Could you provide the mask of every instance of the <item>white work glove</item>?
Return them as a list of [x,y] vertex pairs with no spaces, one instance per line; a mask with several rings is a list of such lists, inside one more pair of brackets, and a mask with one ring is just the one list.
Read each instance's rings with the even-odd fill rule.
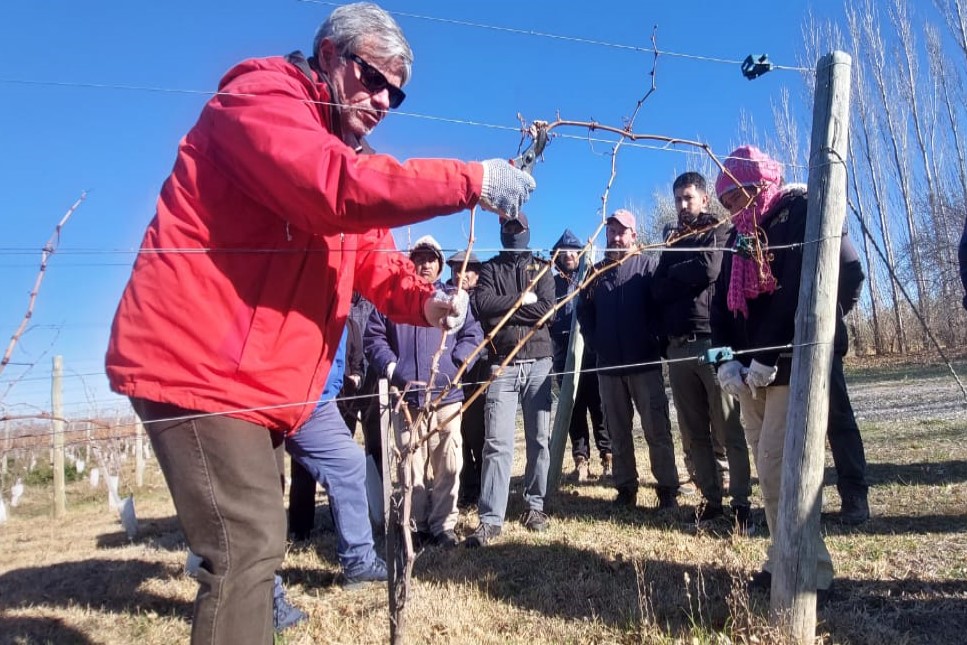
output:
[[355,389],[357,389],[360,387],[362,378],[360,375],[354,374],[347,376],[352,383]]
[[716,374],[719,384],[722,390],[727,393],[738,398],[743,392],[747,391],[747,387],[742,377],[744,368],[740,361],[734,360],[722,363],[718,368]]
[[536,187],[536,183],[532,176],[514,167],[506,159],[492,159],[481,162],[483,169],[483,178],[480,205],[485,210],[501,214],[511,219],[516,219],[521,207],[528,199],[531,193]]
[[778,370],[777,366],[767,366],[753,359],[750,365],[746,378],[746,383],[752,392],[753,398],[756,398],[756,390],[760,388],[765,388],[775,380]]
[[396,368],[397,364],[396,362],[391,362],[387,364],[386,371],[386,377],[388,381],[391,381]]
[[538,302],[538,297],[535,292],[529,291],[525,291],[521,300],[522,305],[529,305],[534,304]]
[[424,303],[424,314],[428,323],[444,331],[450,331],[460,328],[465,321],[469,304],[469,298],[466,291],[458,289],[453,294],[449,294],[442,290],[437,290],[432,297]]

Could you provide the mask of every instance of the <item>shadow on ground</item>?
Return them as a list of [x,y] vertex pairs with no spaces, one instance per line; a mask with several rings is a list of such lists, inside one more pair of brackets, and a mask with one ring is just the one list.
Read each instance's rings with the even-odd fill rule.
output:
[[[22,608],[53,607],[61,608],[84,607],[109,614],[128,615],[152,611],[160,615],[169,615],[188,620],[192,612],[192,604],[144,591],[143,583],[151,579],[167,579],[181,574],[179,570],[156,562],[133,560],[90,559],[76,562],[67,562],[45,566],[16,569],[0,575],[0,611]],[[13,619],[5,617],[2,621],[2,642],[90,642],[72,629],[59,624],[58,619]]]

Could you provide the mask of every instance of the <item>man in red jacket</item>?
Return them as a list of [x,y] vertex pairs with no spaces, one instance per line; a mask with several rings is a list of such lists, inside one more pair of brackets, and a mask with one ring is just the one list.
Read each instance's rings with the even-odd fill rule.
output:
[[148,430],[191,550],[203,558],[192,630],[195,642],[272,642],[272,576],[284,557],[285,521],[277,460],[284,436],[305,422],[316,405],[341,335],[354,288],[400,324],[459,326],[467,295],[448,297],[415,274],[411,263],[397,253],[388,229],[476,206],[514,216],[535,186],[532,179],[503,160],[472,162],[424,158],[401,163],[386,155],[368,154],[364,138],[404,97],[401,87],[410,77],[412,53],[399,27],[385,11],[370,3],[339,6],[317,31],[311,58],[294,55],[244,61],[229,71],[180,145],[171,176],[166,180],[114,320],[105,364],[112,389],[129,397]]

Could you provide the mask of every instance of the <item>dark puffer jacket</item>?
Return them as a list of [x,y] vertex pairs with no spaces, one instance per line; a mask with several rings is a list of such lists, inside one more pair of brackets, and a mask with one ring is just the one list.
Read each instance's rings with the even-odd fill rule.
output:
[[[578,307],[578,315],[585,341],[597,355],[600,374],[612,376],[661,369],[660,360],[664,344],[658,337],[656,319],[650,285],[657,262],[654,254],[642,253],[602,273],[582,293]],[[595,271],[609,264],[611,260],[605,260],[595,265]]]
[[[499,330],[488,348],[491,362],[498,362],[505,358],[538,321],[554,307],[554,282],[548,262],[535,256],[529,251],[503,251],[493,258],[483,263],[476,288],[476,304],[484,332],[489,333],[507,313],[539,272],[545,271],[533,289],[538,298],[537,303],[522,306],[514,312],[507,324]],[[518,359],[537,359],[551,357],[553,353],[548,324],[544,323],[514,357]]]

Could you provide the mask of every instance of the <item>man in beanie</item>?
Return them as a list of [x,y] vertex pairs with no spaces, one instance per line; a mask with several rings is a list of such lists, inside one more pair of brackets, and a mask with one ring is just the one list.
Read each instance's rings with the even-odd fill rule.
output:
[[[483,339],[481,328],[470,311],[461,326],[449,332],[433,328],[394,323],[374,309],[366,328],[364,338],[365,351],[371,366],[401,391],[406,390],[404,401],[408,407],[409,419],[415,419],[429,396],[435,398],[452,383],[457,371]],[[459,412],[464,398],[462,388],[449,388],[441,403],[431,410],[424,426],[418,429],[419,437],[445,423],[437,432],[433,432],[422,446],[413,455],[410,478],[413,484],[411,517],[417,529],[416,544],[421,545],[430,542],[445,548],[457,546],[458,540],[454,531],[458,517],[457,504],[462,456],[461,416]],[[424,236],[416,241],[409,255],[419,275],[439,288],[444,257],[440,246],[432,236]],[[401,412],[393,418],[399,446],[408,445],[412,430],[408,424],[407,415]],[[433,358],[445,337],[445,342],[435,378],[428,391],[424,384],[430,380]]]
[[629,211],[619,208],[606,221],[608,249],[605,259],[594,267],[603,272],[581,293],[578,314],[585,340],[598,357],[599,387],[606,427],[612,442],[614,484],[617,490],[616,506],[636,507],[639,482],[633,439],[634,408],[638,411],[648,447],[651,470],[657,482],[657,510],[676,510],[679,481],[672,438],[668,404],[661,367],[661,346],[650,285],[657,262],[654,254],[641,253],[638,248],[635,216]]
[[526,462],[523,485],[523,494],[527,509],[519,520],[530,531],[544,531],[549,523],[544,507],[550,458],[549,443],[552,395],[549,375],[552,365],[552,346],[548,327],[544,325],[538,328],[506,367],[498,373],[499,366],[554,305],[554,282],[546,262],[535,257],[529,249],[530,231],[527,217],[522,213],[519,218],[502,220],[500,236],[503,250],[495,257],[483,264],[476,293],[478,311],[485,331],[490,332],[511,311],[510,320],[496,333],[489,348],[493,381],[487,391],[485,407],[485,441],[483,453],[482,484],[478,507],[480,523],[466,541],[467,547],[482,547],[501,534],[507,506],[513,461],[518,404],[522,408],[526,446]]
[[704,504],[697,509],[696,520],[703,521],[723,516],[723,491],[715,451],[715,444],[724,445],[729,467],[729,492],[736,528],[744,534],[749,528],[751,481],[749,454],[735,399],[721,389],[710,366],[697,360],[712,346],[708,312],[722,263],[722,250],[731,227],[708,212],[708,198],[705,177],[695,172],[686,172],[675,179],[673,189],[678,218],[677,227],[669,233],[667,246],[675,252],[662,252],[651,285],[663,334],[667,340],[668,373],[686,457],[690,456],[696,482],[704,498]]
[[[718,197],[731,214],[735,229],[726,245],[735,249],[735,253],[725,253],[710,316],[713,346],[725,345],[744,353],[718,366],[716,375],[723,389],[739,399],[743,424],[758,473],[770,534],[776,536],[792,355],[791,350],[775,349],[793,343],[798,302],[807,205],[804,186],[783,186],[781,165],[754,146],[742,146],[730,154],[715,184]],[[817,543],[816,582],[819,602],[826,601],[833,577],[833,565],[821,533],[815,536]],[[766,562],[750,583],[751,589],[770,591],[775,544],[770,544]]]
[[[480,395],[465,409],[461,425],[461,431],[463,442],[463,462],[460,474],[458,509],[468,509],[476,507],[480,493],[482,470],[482,456],[485,433],[484,411],[485,397]],[[454,287],[458,286],[469,294],[470,309],[476,319],[480,320],[476,302],[476,289],[482,264],[474,252],[470,252],[464,269],[465,251],[459,251],[446,260],[451,272],[451,277],[447,284]],[[485,346],[479,353],[473,366],[465,372],[462,380],[465,400],[471,396],[489,377],[489,360],[487,351]]]
[[[571,442],[574,465],[573,477],[576,482],[584,482],[589,478],[590,436],[589,430],[593,429],[595,444],[601,460],[601,478],[611,477],[612,457],[611,442],[605,426],[599,391],[597,372],[597,357],[589,345],[585,344],[582,360],[582,371],[576,376],[577,388],[568,431]],[[556,269],[555,282],[556,298],[558,302],[570,295],[577,289],[582,278],[578,273],[580,250],[585,246],[570,229],[566,229],[553,248]],[[578,298],[573,298],[565,305],[558,309],[550,329],[551,337],[554,344],[553,368],[559,387],[562,382],[570,343],[572,321]],[[591,428],[588,424],[588,414],[591,420]]]

